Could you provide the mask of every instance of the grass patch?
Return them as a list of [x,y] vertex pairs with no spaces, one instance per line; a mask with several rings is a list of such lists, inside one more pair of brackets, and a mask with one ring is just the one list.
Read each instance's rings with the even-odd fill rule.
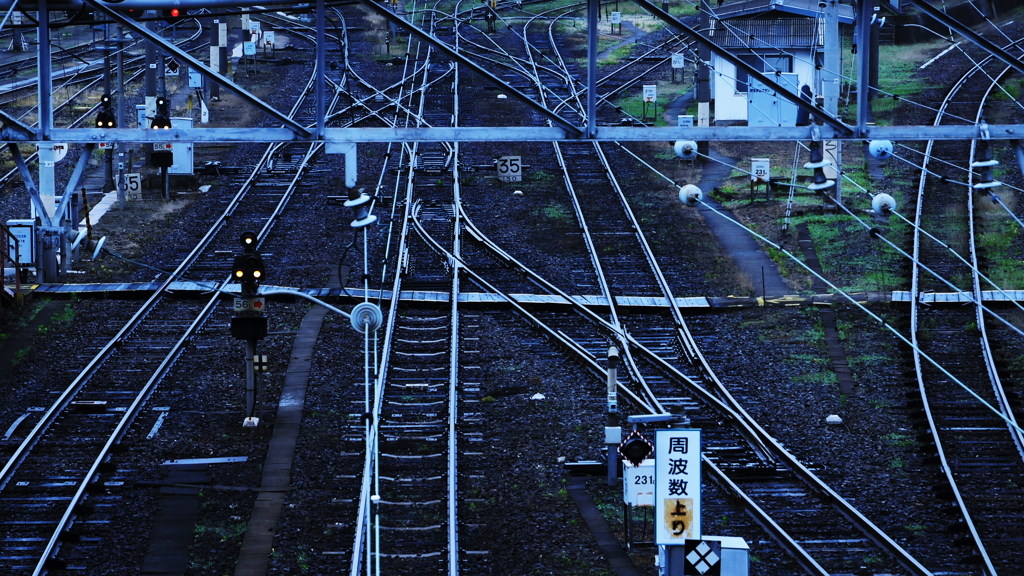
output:
[[913,448],[917,443],[909,434],[894,433],[890,433],[882,436],[882,439],[887,445],[900,448]]
[[554,202],[541,208],[541,213],[544,217],[561,225],[570,226],[574,226],[576,223],[574,212],[561,204]]

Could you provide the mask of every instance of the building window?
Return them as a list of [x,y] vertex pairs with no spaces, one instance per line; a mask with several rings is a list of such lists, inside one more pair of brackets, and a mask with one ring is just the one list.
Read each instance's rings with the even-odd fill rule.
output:
[[[791,73],[793,61],[792,56],[779,54],[775,55],[757,55],[749,54],[747,55],[738,55],[738,58],[758,71],[772,73],[776,71],[783,73]],[[748,75],[746,71],[742,70],[737,67],[736,78],[736,93],[748,93]]]
[[[746,71],[736,67],[736,93],[748,93],[748,75]],[[755,69],[763,71],[763,63],[760,57],[756,55],[751,54],[747,55],[738,55],[738,58]]]
[[764,60],[765,72],[771,72],[778,71],[782,73],[792,73],[792,56],[779,54],[781,55],[765,55]]

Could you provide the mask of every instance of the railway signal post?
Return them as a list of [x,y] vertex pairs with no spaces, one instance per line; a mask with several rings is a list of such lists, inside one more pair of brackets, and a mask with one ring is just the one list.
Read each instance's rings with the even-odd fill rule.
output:
[[246,410],[246,414],[243,425],[247,427],[256,427],[260,421],[256,414],[260,397],[257,373],[266,370],[266,358],[262,356],[257,359],[256,350],[257,341],[267,336],[267,319],[265,315],[265,299],[258,296],[259,283],[263,280],[265,272],[262,258],[257,251],[257,238],[255,233],[247,232],[242,235],[243,254],[235,257],[232,268],[232,277],[240,283],[240,294],[234,301],[234,315],[230,327],[232,336],[245,342]]
[[617,347],[611,346],[608,351],[607,364],[607,400],[605,438],[607,450],[607,481],[609,486],[614,486],[618,478],[618,446],[621,441],[621,427],[616,426],[618,409],[617,402],[617,365],[619,358],[619,351]]

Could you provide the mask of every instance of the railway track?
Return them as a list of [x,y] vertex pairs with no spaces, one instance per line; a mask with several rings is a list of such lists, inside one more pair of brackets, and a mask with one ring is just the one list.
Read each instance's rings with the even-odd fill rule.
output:
[[[911,294],[933,291],[962,291],[974,305],[967,307],[939,307],[914,297],[910,313],[910,333],[915,346],[912,357],[926,437],[930,440],[928,448],[935,451],[941,479],[939,495],[952,501],[959,516],[948,524],[950,532],[957,535],[943,559],[943,570],[982,570],[985,574],[1012,573],[1023,559],[1013,526],[1023,513],[1021,489],[1008,480],[1024,474],[1024,442],[1004,384],[1007,375],[996,362],[988,336],[989,328],[1004,328],[1005,319],[982,303],[983,280],[979,268],[976,196],[992,192],[978,178],[992,158],[988,143],[981,139],[968,146],[928,142],[925,167],[936,157],[952,163],[966,158],[971,166],[966,185],[935,183],[928,178],[928,170],[921,172],[915,216],[914,259]],[[1006,78],[1009,68],[995,69],[990,59],[977,64],[953,86],[939,110],[935,123],[972,119],[981,124],[990,92]],[[978,90],[972,83],[988,86],[973,112],[968,105],[955,103],[965,91]],[[962,216],[949,218],[953,207],[962,207]]]
[[[579,283],[566,282],[561,274],[532,275],[530,265],[545,262],[546,245],[527,235],[509,232],[498,247],[464,217],[467,211],[487,215],[489,210],[465,203],[460,193],[468,164],[493,155],[487,146],[470,152],[455,144],[390,145],[375,185],[367,186],[380,222],[376,231],[355,231],[354,246],[362,235],[364,296],[378,272],[380,289],[448,295],[439,302],[390,301],[382,336],[363,378],[349,376],[352,386],[342,393],[353,409],[344,425],[334,494],[343,516],[333,527],[352,548],[343,545],[321,558],[326,565],[358,575],[374,564],[390,571],[457,573],[489,570],[493,550],[481,545],[464,546],[481,527],[462,518],[478,518],[488,504],[475,495],[492,484],[473,469],[487,458],[479,447],[488,435],[480,393],[486,374],[471,358],[487,351],[475,332],[478,324],[494,320],[524,324],[544,335],[524,340],[523,347],[536,353],[569,357],[600,383],[604,370],[600,360],[613,342],[629,356],[620,395],[636,412],[678,413],[706,432],[705,474],[736,506],[712,505],[710,515],[744,510],[764,532],[756,547],[763,557],[781,563],[793,557],[804,573],[855,572],[866,556],[887,558],[871,567],[895,573],[929,573],[748,418],[740,408],[748,399],[736,398],[703,360],[702,346],[689,333],[677,306],[641,311],[616,304],[614,297],[674,298],[615,175],[619,167],[599,147],[588,143],[558,145],[561,165],[539,153],[534,169],[561,175],[567,189],[551,193],[558,207],[572,207],[559,232],[573,238],[562,247]],[[459,70],[429,55],[422,44],[402,60],[401,77],[386,87],[361,78],[346,61],[331,79],[337,94],[331,122],[365,125],[451,126],[475,118],[464,116],[458,106],[479,93],[460,90]],[[533,73],[524,73],[526,60],[488,49],[495,61],[509,62],[510,78],[561,103],[560,113],[575,120],[583,118],[577,68],[559,55],[549,26],[550,47],[525,49],[527,55],[551,54]],[[297,178],[316,170],[321,151],[287,146],[268,149],[253,176],[241,185],[271,198],[280,191],[306,196],[318,193]],[[120,367],[116,358],[102,362],[112,381],[128,380],[124,373],[141,369],[128,356],[129,352],[157,364],[175,353],[152,354],[154,346],[172,350],[176,343],[162,337],[175,329],[184,345],[193,340],[192,316],[156,318],[133,331]],[[287,241],[270,239],[275,227],[259,219],[286,209],[281,203],[252,207],[254,220],[241,208],[229,210],[230,224],[222,227],[225,237],[255,226],[284,260]],[[513,294],[547,293],[568,300],[571,294],[602,294],[608,314],[566,304],[554,311],[526,305]],[[51,565],[81,566],[102,540],[89,534],[73,543],[75,529],[61,530],[60,554],[49,555]],[[226,243],[200,250],[191,268],[179,268],[179,273],[223,283]],[[82,422],[97,423],[113,416],[101,406],[125,405],[127,392],[97,400],[71,401]],[[476,291],[500,296],[516,313],[464,311],[456,297]],[[113,492],[123,476],[110,476],[106,458],[89,484]],[[44,477],[42,486],[52,496],[66,479]],[[12,541],[42,541],[42,536],[12,536]],[[753,528],[746,520],[732,529],[743,534]],[[74,426],[69,434],[103,435]],[[171,260],[186,262],[191,254],[179,253]],[[603,122],[621,113],[607,108]],[[642,75],[631,76],[620,84],[628,87]],[[552,257],[550,271],[565,262]],[[299,107],[309,120],[309,101]],[[32,502],[26,511],[44,507]],[[447,17],[434,7],[433,16]]]
[[[0,472],[0,507],[4,509],[2,566],[12,574],[41,573],[52,568],[87,568],[103,546],[104,533],[88,521],[97,504],[105,506],[107,491],[124,484],[124,476],[118,472],[117,446],[139,418],[152,426],[153,412],[140,417],[147,401],[198,333],[219,310],[220,292],[228,289],[230,261],[223,254],[235,252],[241,231],[256,230],[264,241],[311,166],[319,147],[311,146],[288,163],[277,157],[282,146],[269,146],[254,170],[196,246],[184,255],[153,294],[61,393],[48,409],[21,423],[30,430]],[[183,307],[172,299],[171,282],[182,276],[209,286],[213,295],[198,307]],[[299,100],[291,114],[310,122],[309,105]],[[302,94],[311,96],[313,75]],[[278,170],[270,169],[276,158]]]

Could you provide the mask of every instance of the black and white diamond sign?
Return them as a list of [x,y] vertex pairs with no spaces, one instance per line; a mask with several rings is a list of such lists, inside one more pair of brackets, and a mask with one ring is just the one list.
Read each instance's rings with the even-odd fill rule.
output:
[[683,574],[687,576],[721,576],[721,543],[716,541],[692,540],[685,540],[684,545],[685,558]]

